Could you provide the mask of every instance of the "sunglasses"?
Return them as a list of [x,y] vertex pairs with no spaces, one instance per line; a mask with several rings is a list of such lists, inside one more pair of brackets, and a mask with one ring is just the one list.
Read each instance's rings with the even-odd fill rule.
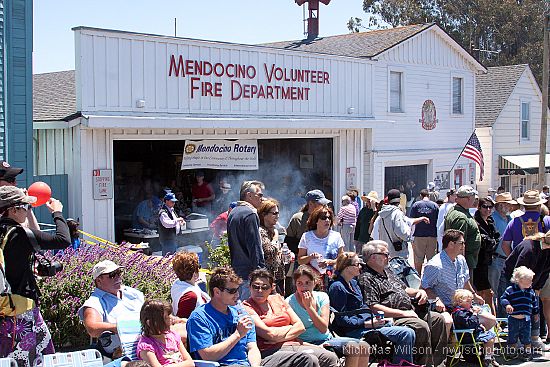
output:
[[105,274],[106,275],[110,278],[108,279],[113,279],[117,277],[120,277],[122,274],[123,273],[122,270],[115,270],[115,271]]
[[454,243],[461,245],[465,244],[465,241],[454,241]]
[[374,255],[381,255],[385,257],[385,258],[389,258],[389,253],[379,252],[375,253],[372,254]]
[[495,206],[489,205],[481,205],[482,208],[487,209],[491,209]]
[[322,220],[330,220],[333,218],[329,215],[323,215],[325,216],[320,216],[319,219]]
[[22,209],[29,210],[31,208],[31,204],[21,204],[23,205],[18,205],[14,207],[17,209]]
[[277,212],[269,212],[269,214],[276,216],[280,215],[279,214],[278,210]]
[[348,266],[361,267],[361,263],[354,263],[352,264],[351,264]]
[[252,284],[251,286],[254,290],[259,291],[265,291],[270,289],[272,287],[266,284],[260,285],[256,284]]
[[230,288],[222,287],[221,290],[224,291],[225,291],[230,294],[234,294],[238,292],[239,288],[239,287],[234,288]]

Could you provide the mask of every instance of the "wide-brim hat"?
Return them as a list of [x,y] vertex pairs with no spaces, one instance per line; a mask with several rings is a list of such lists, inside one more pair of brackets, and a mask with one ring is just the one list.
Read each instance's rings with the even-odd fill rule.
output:
[[548,201],[546,199],[542,199],[538,190],[528,190],[522,195],[524,196],[517,199],[517,203],[522,205],[529,206],[533,206],[542,204]]
[[368,199],[376,202],[379,203],[381,199],[379,197],[377,192],[375,191],[370,191],[366,197]]
[[514,201],[510,192],[503,192],[505,193],[497,194],[495,197],[495,203],[500,203],[517,204],[517,202],[515,199]]

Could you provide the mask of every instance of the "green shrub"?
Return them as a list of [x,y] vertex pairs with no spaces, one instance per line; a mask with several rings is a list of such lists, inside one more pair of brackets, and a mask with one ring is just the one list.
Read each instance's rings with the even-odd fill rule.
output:
[[105,248],[95,245],[88,245],[77,250],[67,249],[63,253],[55,255],[56,260],[63,263],[63,270],[54,276],[41,278],[38,283],[42,293],[40,300],[40,309],[52,335],[55,347],[69,347],[73,349],[89,346],[90,338],[78,317],[78,310],[90,295],[94,288],[91,272],[92,267],[99,261],[108,259],[124,267],[123,284],[138,289],[143,292],[146,298],[156,298],[169,300],[171,285],[176,278],[169,259],[149,256],[121,248]]
[[205,242],[205,246],[207,250],[208,254],[207,268],[211,270],[215,267],[231,266],[231,265],[227,234],[223,234],[220,240],[220,244],[215,248],[207,241]]

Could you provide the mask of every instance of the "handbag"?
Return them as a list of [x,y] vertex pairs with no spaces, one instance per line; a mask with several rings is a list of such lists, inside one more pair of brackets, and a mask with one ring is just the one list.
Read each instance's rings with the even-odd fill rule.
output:
[[424,365],[418,365],[407,361],[403,359],[397,364],[391,362],[385,359],[378,363],[378,367],[424,367]]
[[[396,241],[392,241],[392,246],[394,247],[395,251],[399,252],[403,250],[404,244],[405,241],[399,239]],[[386,228],[384,220],[381,218],[380,218],[387,235],[390,240],[392,239],[389,233]],[[408,247],[408,243],[404,246]]]

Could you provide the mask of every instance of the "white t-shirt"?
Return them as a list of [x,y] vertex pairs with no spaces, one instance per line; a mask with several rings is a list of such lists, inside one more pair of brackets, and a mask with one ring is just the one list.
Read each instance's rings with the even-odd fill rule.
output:
[[[304,233],[301,238],[298,247],[300,249],[306,249],[308,255],[312,253],[318,253],[322,255],[324,259],[336,259],[340,248],[345,246],[344,242],[340,234],[336,231],[330,230],[328,235],[324,238],[318,238],[314,233],[314,231],[309,231]],[[319,268],[318,261],[319,260],[315,259],[311,260],[310,265],[316,269],[322,274],[326,273],[326,268]]]

